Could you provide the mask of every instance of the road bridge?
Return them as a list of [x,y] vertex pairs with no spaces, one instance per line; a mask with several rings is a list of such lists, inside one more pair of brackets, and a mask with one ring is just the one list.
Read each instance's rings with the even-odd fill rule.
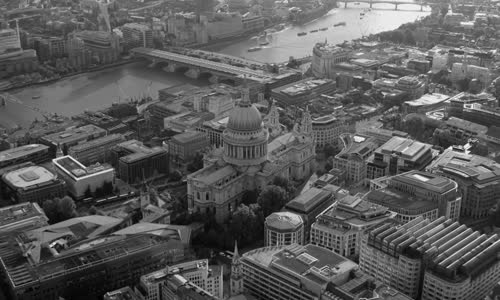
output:
[[415,1],[401,1],[381,0],[341,0],[341,2],[344,2],[344,7],[346,8],[349,2],[350,3],[369,3],[371,9],[373,6],[373,4],[378,4],[382,3],[387,4],[391,4],[395,5],[395,10],[398,10],[398,5],[402,5],[406,4],[411,5],[418,5],[420,6],[420,10],[423,11],[423,7],[427,5],[427,2],[421,1],[423,0]]
[[229,79],[234,81],[238,78],[241,80],[244,76],[249,79],[262,80],[273,78],[271,75],[261,70],[256,70],[232,65],[222,62],[218,62],[171,52],[149,48],[135,48],[130,51],[134,57],[145,58],[151,61],[153,66],[161,63],[168,65],[163,69],[170,72],[175,72],[182,68],[188,69],[186,70],[185,75],[192,78],[197,78],[204,73],[208,73],[211,77],[210,81],[215,82],[225,79]]

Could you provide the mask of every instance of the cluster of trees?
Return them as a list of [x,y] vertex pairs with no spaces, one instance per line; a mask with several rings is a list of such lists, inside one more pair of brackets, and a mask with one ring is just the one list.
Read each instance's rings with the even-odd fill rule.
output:
[[253,191],[248,191],[243,195],[241,204],[236,208],[227,224],[221,225],[216,223],[213,215],[194,215],[190,221],[200,221],[205,223],[205,235],[201,238],[195,239],[193,243],[200,246],[223,249],[231,248],[235,239],[238,243],[238,245],[244,247],[250,245],[255,245],[263,240],[264,225],[265,217],[275,212],[280,211],[289,200],[295,196],[296,189],[292,182],[285,178],[281,177],[276,177],[271,184],[267,186],[258,194]]
[[106,181],[105,181],[101,187],[96,188],[94,192],[92,192],[90,186],[88,186],[85,192],[85,196],[83,197],[88,198],[92,197],[99,198],[104,197],[113,194],[115,191],[112,182]]
[[395,30],[391,31],[386,31],[379,34],[379,36],[380,40],[385,41],[389,41],[394,43],[411,45],[415,45],[416,43],[415,38],[413,32],[409,29],[404,30],[400,29]]
[[50,200],[44,201],[42,206],[45,213],[49,219],[49,223],[52,224],[60,222],[68,219],[73,218],[79,216],[76,210],[76,206],[72,198],[66,196],[62,198],[57,198]]

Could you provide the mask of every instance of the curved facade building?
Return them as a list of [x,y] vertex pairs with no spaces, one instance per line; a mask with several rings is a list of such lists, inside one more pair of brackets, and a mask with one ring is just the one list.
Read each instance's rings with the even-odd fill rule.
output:
[[290,212],[277,212],[268,216],[265,221],[265,246],[281,246],[285,245],[298,244],[302,245],[304,242],[304,223],[301,216]]
[[314,46],[313,50],[312,65],[312,72],[315,77],[324,78],[334,78],[335,74],[334,70],[336,65],[340,63],[346,62],[350,59],[351,52],[343,48],[333,45],[328,44],[326,41],[323,43],[318,43]]

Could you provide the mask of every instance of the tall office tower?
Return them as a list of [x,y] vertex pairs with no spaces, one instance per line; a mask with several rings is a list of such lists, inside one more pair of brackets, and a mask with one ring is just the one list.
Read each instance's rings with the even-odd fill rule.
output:
[[498,236],[482,234],[467,227],[444,217],[432,221],[420,217],[403,225],[392,222],[385,222],[375,227],[364,236],[361,248],[359,264],[361,271],[391,286],[415,299],[430,300],[468,300],[483,299],[487,294],[500,280],[500,240]]

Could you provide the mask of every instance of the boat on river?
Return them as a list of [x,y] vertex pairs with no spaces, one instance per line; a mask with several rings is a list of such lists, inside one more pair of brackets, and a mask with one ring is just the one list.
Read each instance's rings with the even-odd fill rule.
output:
[[346,24],[346,22],[340,22],[333,25],[335,27],[341,26],[345,26]]
[[310,33],[315,33],[319,31],[318,29],[314,30],[311,30]]
[[251,47],[253,48],[249,48],[247,51],[249,52],[253,52],[258,51],[262,49],[262,47]]
[[298,36],[304,36],[308,34],[305,32],[301,32],[296,35]]

